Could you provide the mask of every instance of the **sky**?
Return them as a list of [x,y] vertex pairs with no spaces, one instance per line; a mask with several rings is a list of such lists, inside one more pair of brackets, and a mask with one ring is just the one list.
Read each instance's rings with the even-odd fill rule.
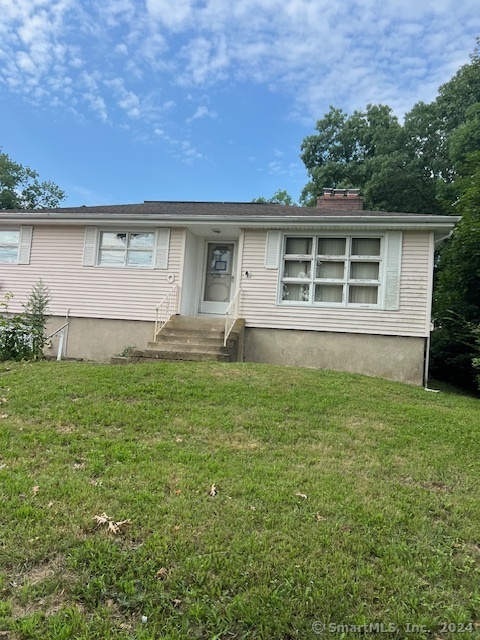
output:
[[301,140],[315,132],[315,124],[332,105],[349,113],[370,103],[388,104],[400,119],[418,101],[432,102],[441,84],[449,80],[462,65],[468,62],[480,32],[480,6],[476,0],[139,0],[0,0],[0,146],[13,160],[36,170],[42,180],[52,180],[68,194],[64,206],[134,203],[146,200],[219,201],[247,202],[259,196],[270,197],[279,189],[286,189],[297,201],[308,178],[300,156]]

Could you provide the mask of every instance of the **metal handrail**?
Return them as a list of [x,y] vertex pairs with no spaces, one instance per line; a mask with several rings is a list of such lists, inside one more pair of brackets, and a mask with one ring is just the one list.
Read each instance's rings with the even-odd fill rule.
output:
[[48,341],[58,333],[64,330],[69,324],[69,322],[67,322],[51,334],[46,337],[47,342]]
[[171,317],[178,313],[180,287],[176,284],[156,307],[156,314],[154,334],[154,340]]
[[242,289],[239,288],[227,308],[225,315],[225,325],[224,342],[224,346],[226,346],[228,338],[233,328],[235,323],[239,316]]
[[64,347],[66,329],[67,330],[70,324],[68,320],[67,322],[51,334],[45,338],[48,343],[55,335],[60,334],[57,352],[57,356],[56,360],[61,361],[62,359]]

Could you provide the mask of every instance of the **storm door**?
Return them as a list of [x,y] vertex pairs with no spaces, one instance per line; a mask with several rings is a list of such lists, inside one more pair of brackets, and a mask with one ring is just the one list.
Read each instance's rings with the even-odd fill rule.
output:
[[233,281],[233,269],[235,244],[224,242],[207,242],[206,253],[206,261],[204,267],[203,290],[200,306],[201,313],[224,314],[231,300],[231,297],[234,290]]

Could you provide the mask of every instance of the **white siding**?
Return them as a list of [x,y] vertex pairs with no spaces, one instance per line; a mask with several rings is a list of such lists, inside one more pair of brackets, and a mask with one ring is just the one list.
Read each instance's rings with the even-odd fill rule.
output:
[[378,309],[333,308],[283,305],[276,303],[278,276],[278,270],[265,269],[266,231],[246,230],[244,243],[242,272],[249,271],[253,277],[242,279],[242,316],[246,319],[246,327],[318,330],[354,333],[364,333],[384,335],[425,336],[426,318],[429,307],[428,298],[430,271],[430,256],[431,246],[428,232],[403,232],[403,237],[400,292],[400,307],[398,311],[390,311]]
[[68,226],[36,226],[34,230],[29,265],[0,265],[0,299],[8,290],[15,294],[9,305],[10,311],[21,311],[33,285],[41,278],[51,291],[52,299],[49,309],[52,315],[65,315],[68,308],[71,316],[154,321],[155,317],[155,307],[172,287],[168,280],[168,274],[174,274],[175,282],[179,282],[183,232],[180,228],[171,230],[168,270],[124,268],[84,267],[83,260],[85,228]]

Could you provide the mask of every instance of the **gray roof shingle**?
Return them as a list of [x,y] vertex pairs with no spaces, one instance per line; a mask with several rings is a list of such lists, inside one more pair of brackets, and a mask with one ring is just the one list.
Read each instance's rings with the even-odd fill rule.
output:
[[51,214],[55,216],[70,215],[88,216],[103,215],[159,216],[198,217],[250,218],[281,217],[296,217],[300,218],[311,217],[396,217],[415,216],[424,217],[424,214],[420,214],[396,212],[337,209],[333,207],[325,208],[290,206],[266,203],[232,202],[190,202],[168,201],[146,201],[142,203],[132,204],[68,207],[63,207],[52,209],[24,210],[9,210],[0,213],[27,213],[31,216],[37,214]]

